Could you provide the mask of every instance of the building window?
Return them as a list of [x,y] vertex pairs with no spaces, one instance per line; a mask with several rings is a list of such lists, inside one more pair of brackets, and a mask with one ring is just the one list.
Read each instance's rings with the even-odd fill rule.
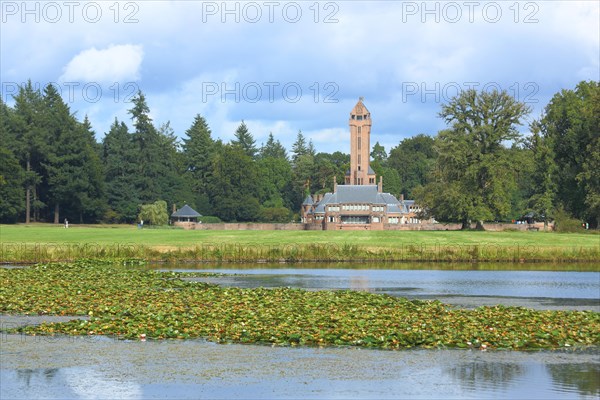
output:
[[[358,164],[361,164],[361,156],[359,153],[358,158]],[[359,169],[360,171],[360,167],[359,165]]]
[[357,120],[362,120],[363,118],[363,116],[362,115],[358,115],[357,118]]
[[380,220],[379,217],[373,217],[372,220],[373,223],[377,223],[381,221]]
[[359,130],[359,135],[357,139],[357,146],[358,150],[361,150],[361,144],[362,140],[361,139],[360,132]]
[[369,224],[369,217],[367,216],[342,216],[341,219],[342,224]]
[[358,131],[359,136],[360,135],[362,130],[362,127],[360,126],[357,127]]
[[333,216],[329,216],[329,222],[334,222],[334,217]]
[[392,224],[398,224],[399,220],[398,217],[389,217],[388,220],[389,223]]
[[374,183],[374,178],[369,178],[369,183],[372,184]]

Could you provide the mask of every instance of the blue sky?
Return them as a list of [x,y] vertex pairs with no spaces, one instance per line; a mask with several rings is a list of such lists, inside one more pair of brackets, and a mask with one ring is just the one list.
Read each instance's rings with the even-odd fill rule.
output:
[[421,133],[435,135],[445,124],[436,116],[442,105],[463,88],[501,88],[528,104],[534,109],[528,120],[538,117],[553,94],[565,88],[573,88],[580,80],[600,80],[600,9],[598,1],[459,1],[455,2],[417,1],[121,1],[26,2],[1,0],[0,57],[2,96],[9,104],[17,86],[29,79],[41,86],[54,81],[79,119],[88,114],[100,141],[115,117],[130,124],[128,99],[139,88],[145,93],[156,125],[169,121],[178,136],[182,136],[198,113],[206,118],[215,136],[228,142],[243,118],[260,145],[271,131],[289,150],[299,129],[312,140],[318,151],[349,151],[348,114],[361,95],[373,118],[372,145],[378,140],[388,150],[405,138]]

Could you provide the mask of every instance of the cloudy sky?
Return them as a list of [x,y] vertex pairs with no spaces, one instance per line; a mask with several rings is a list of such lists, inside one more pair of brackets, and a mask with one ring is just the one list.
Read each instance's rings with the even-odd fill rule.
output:
[[243,119],[260,145],[271,132],[289,148],[299,130],[312,139],[318,151],[349,151],[348,114],[361,95],[373,118],[372,145],[377,140],[389,150],[404,138],[421,133],[432,135],[445,126],[437,116],[441,105],[464,88],[503,89],[534,109],[529,119],[537,118],[553,94],[564,88],[573,88],[580,80],[600,80],[600,9],[598,1],[460,1],[456,2],[416,1],[226,1],[66,1],[46,2],[1,1],[0,64],[3,99],[11,105],[11,97],[28,78],[41,87],[52,81],[61,89],[63,97],[81,120],[87,113],[100,141],[115,117],[129,123],[129,99],[139,89],[145,93],[156,125],[169,121],[178,136],[182,136],[198,112],[206,118],[215,136],[228,142]]

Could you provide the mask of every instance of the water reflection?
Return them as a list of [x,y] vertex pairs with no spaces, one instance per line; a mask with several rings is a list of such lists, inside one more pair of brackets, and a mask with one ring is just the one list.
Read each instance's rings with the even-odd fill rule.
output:
[[22,369],[16,371],[16,375],[17,380],[25,384],[25,386],[30,387],[32,379],[37,380],[43,380],[48,383],[55,377],[58,371],[58,368],[46,368],[44,369]]
[[514,381],[525,376],[530,372],[524,364],[497,362],[486,362],[479,360],[466,363],[461,363],[455,366],[448,368],[444,372],[465,389],[471,391],[476,390],[479,388],[496,391],[505,391],[514,384]]
[[[224,273],[223,276],[199,278],[201,280],[225,286],[232,286],[245,288],[258,287],[289,287],[320,290],[327,289],[345,289],[366,290],[400,296],[429,297],[442,298],[452,296],[486,296],[520,298],[557,299],[573,301],[584,300],[590,305],[600,306],[598,295],[600,291],[600,272],[546,271],[505,271],[423,270],[351,269],[295,269],[289,268],[265,269],[261,267],[251,269],[242,268],[228,269],[208,269],[204,271]],[[186,264],[180,264],[179,271],[195,271]]]
[[233,264],[236,269],[246,270],[251,269],[292,269],[296,270],[309,269],[349,269],[362,270],[366,269],[405,270],[452,270],[475,271],[566,271],[589,272],[600,272],[600,262],[592,263],[514,263],[496,262],[474,263],[428,262],[362,262],[358,263],[346,262],[326,262],[312,263],[308,262],[296,263],[238,263],[234,264],[228,263],[198,263],[177,261],[173,262],[150,264],[150,268],[170,270],[190,269],[194,270],[211,269],[231,269]]
[[[197,342],[184,345],[189,356],[171,357],[154,365],[163,345],[154,342],[135,349],[137,355],[146,360],[146,366],[131,369],[130,354],[122,360],[100,355],[95,366],[84,365],[62,368],[15,369],[0,369],[0,398],[22,399],[41,398],[81,399],[86,398],[142,399],[149,398],[294,398],[298,397],[311,398],[351,397],[372,398],[429,398],[443,395],[447,398],[527,398],[562,399],[577,397],[584,399],[597,399],[600,394],[600,364],[591,362],[589,354],[579,363],[576,354],[558,355],[552,352],[526,353],[421,350],[397,352],[344,349],[297,349],[231,345],[218,346]],[[126,354],[134,344],[121,343]],[[164,371],[173,372],[166,381]],[[247,366],[252,359],[252,368]]]
[[600,365],[587,363],[581,364],[570,364],[548,365],[547,368],[557,389],[568,392],[577,392],[583,395],[595,396],[596,398],[600,397]]
[[584,398],[597,398],[600,394],[600,365],[589,363],[576,364],[564,363],[536,363],[532,362],[520,363],[485,361],[479,360],[460,364],[445,369],[444,374],[450,377],[467,392],[476,393],[486,393],[494,397],[513,398],[543,398],[548,399],[577,396]]
[[52,368],[5,370],[0,370],[1,384],[0,399],[33,399],[37,398],[84,399],[143,399],[142,387],[134,382],[118,379],[94,367],[71,367],[67,368]]

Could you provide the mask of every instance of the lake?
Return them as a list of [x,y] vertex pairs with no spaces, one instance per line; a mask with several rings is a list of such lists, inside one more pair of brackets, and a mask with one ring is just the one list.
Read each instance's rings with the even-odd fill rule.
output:
[[[154,264],[151,268],[174,271],[199,271],[219,273],[223,276],[192,279],[221,285],[247,288],[256,287],[290,287],[311,290],[343,289],[362,290],[416,299],[437,299],[456,306],[469,308],[494,304],[516,305],[539,309],[564,309],[600,311],[600,267],[589,264],[579,266],[586,271],[558,270],[562,265],[512,264],[438,264],[427,264],[428,270],[419,264],[376,264],[377,268],[366,268],[360,264],[332,264],[327,268],[318,268],[320,264],[304,264],[291,269],[289,265],[247,265],[237,266],[225,265],[215,268],[208,264]],[[535,268],[526,271],[522,268]]]
[[[600,354],[598,348],[551,351],[532,351],[428,350],[420,349],[390,351],[335,347],[325,348],[276,347],[257,345],[219,345],[201,340],[127,341],[104,337],[37,337],[3,334],[0,349],[0,399],[54,398],[58,399],[109,398],[138,399],[167,398],[246,398],[251,399],[288,398],[364,398],[385,399],[408,398],[460,398],[597,399],[600,395]],[[189,278],[227,286],[250,287],[295,287],[309,290],[344,289],[361,290],[420,299],[436,299],[460,307],[476,307],[487,304],[519,305],[541,309],[582,309],[600,310],[600,273],[597,266],[506,265],[416,264],[391,265],[337,264],[266,265],[156,264],[148,267],[163,270],[216,272],[217,276]],[[49,317],[22,318],[2,316],[0,322],[4,328],[18,324],[38,322]]]

